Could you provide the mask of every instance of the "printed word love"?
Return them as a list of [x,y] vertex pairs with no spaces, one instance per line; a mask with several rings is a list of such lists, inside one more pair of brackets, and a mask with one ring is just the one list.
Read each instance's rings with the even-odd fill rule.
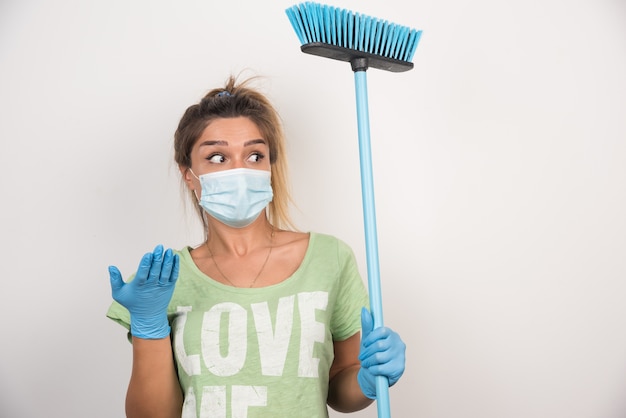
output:
[[[230,302],[217,303],[204,312],[193,311],[192,306],[178,306],[176,319],[172,323],[175,354],[180,371],[193,379],[212,384],[191,386],[186,390],[182,418],[218,418],[223,417],[244,418],[248,417],[248,407],[267,407],[271,395],[263,379],[284,376],[286,368],[299,378],[319,378],[319,358],[314,356],[315,343],[324,343],[328,331],[325,324],[316,320],[318,313],[326,310],[328,303],[328,292],[319,291],[300,293],[279,298],[272,313],[268,302],[251,303],[248,307]],[[232,384],[242,377],[247,382],[254,381],[255,385],[245,384]],[[229,384],[220,384],[219,378],[228,379]]]

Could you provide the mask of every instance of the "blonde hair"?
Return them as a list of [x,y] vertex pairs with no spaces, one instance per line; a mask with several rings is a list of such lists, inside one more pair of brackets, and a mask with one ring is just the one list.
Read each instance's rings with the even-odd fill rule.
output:
[[[289,206],[292,201],[289,191],[287,161],[285,153],[285,139],[280,116],[266,96],[256,89],[249,86],[256,77],[249,78],[238,84],[235,77],[231,76],[227,80],[224,87],[212,89],[204,96],[200,102],[187,108],[180,121],[174,136],[174,159],[180,168],[191,168],[191,151],[204,130],[214,119],[225,118],[245,117],[250,119],[259,129],[264,138],[268,141],[272,176],[271,181],[274,196],[268,207],[268,216],[271,223],[280,228],[288,228],[293,229],[293,224],[289,215]],[[205,228],[207,226],[203,211],[191,190],[191,198]]]

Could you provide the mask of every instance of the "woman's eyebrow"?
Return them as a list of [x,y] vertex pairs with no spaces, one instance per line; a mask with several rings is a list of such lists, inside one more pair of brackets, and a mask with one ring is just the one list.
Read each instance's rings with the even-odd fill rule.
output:
[[[199,147],[206,146],[227,146],[229,145],[227,141],[223,140],[206,140],[199,144]],[[245,142],[244,145],[245,147],[258,144],[266,144],[265,140],[261,138],[257,139],[253,139]]]
[[266,144],[266,142],[264,139],[260,138],[259,139],[255,139],[247,141],[244,144],[244,146],[249,146],[257,144]]

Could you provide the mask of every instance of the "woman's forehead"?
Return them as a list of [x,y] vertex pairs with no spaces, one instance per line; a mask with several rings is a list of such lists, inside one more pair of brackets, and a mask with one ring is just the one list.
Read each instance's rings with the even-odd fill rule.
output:
[[236,118],[222,118],[216,119],[207,125],[198,139],[196,147],[207,145],[216,146],[227,146],[236,144],[246,146],[267,143],[267,142],[259,128],[253,121],[245,117],[238,117]]

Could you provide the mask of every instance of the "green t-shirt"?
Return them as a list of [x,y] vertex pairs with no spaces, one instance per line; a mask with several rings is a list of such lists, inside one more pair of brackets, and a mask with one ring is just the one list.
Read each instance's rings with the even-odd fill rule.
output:
[[[367,294],[351,249],[343,242],[329,235],[310,233],[308,249],[300,266],[292,276],[278,284],[261,288],[237,288],[224,285],[208,277],[197,268],[190,255],[188,247],[180,251],[180,273],[168,311],[172,331],[173,347],[180,383],[185,397],[182,418],[327,417],[328,373],[333,360],[333,342],[347,339],[360,330],[360,309],[368,305]],[[106,316],[129,328],[129,312],[114,301]]]

